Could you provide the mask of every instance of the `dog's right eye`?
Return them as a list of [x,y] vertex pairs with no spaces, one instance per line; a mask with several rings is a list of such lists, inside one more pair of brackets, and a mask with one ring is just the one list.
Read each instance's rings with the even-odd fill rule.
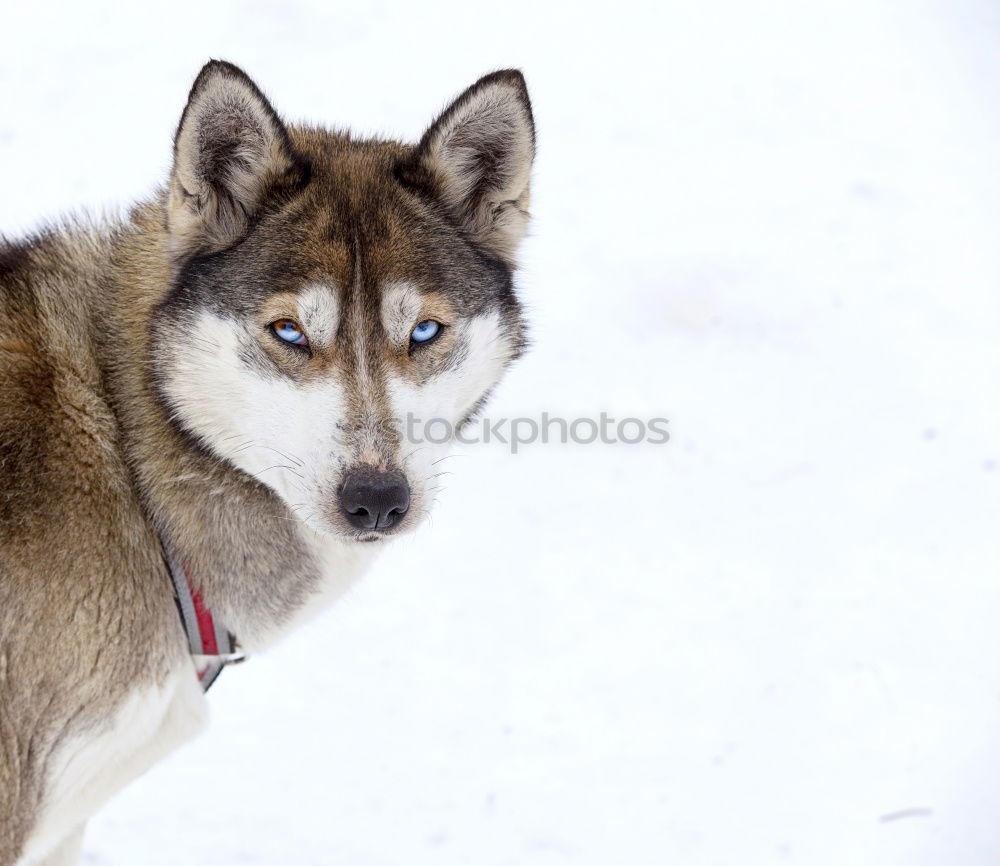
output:
[[271,328],[273,332],[278,338],[287,343],[305,348],[309,346],[308,339],[297,323],[293,320],[289,319],[280,319],[271,324]]

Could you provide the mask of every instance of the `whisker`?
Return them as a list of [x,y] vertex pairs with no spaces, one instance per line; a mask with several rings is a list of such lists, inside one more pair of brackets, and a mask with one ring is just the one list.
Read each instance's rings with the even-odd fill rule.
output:
[[290,461],[295,463],[300,467],[304,467],[304,462],[296,457],[271,446],[261,444],[259,447],[271,450]]
[[419,446],[412,451],[401,461],[404,465],[409,459],[421,450],[422,450],[429,446]]
[[451,454],[440,458],[438,460],[432,461],[431,465],[433,466],[445,460],[452,459],[458,457],[467,457],[470,455],[462,454]]
[[255,444],[255,441],[251,439],[251,440],[238,447],[231,452],[229,456],[240,452],[250,447]]
[[280,464],[275,464],[275,465],[267,467],[254,473],[248,473],[255,477],[256,477],[263,473],[272,469],[279,468],[287,469],[293,471],[292,467],[286,465]]

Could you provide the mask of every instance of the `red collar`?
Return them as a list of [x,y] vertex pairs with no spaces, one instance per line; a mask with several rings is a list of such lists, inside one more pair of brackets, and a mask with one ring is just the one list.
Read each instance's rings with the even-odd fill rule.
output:
[[198,678],[203,690],[207,691],[226,665],[243,661],[246,656],[240,650],[234,635],[213,617],[212,613],[205,605],[184,564],[172,554],[168,546],[164,544],[168,568],[174,588],[175,598]]

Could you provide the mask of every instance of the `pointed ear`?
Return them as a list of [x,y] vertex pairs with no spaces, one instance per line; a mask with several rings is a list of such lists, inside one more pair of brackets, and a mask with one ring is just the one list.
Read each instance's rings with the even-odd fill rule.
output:
[[530,173],[535,151],[535,135],[531,107],[524,78],[518,70],[503,70],[485,76],[464,92],[440,115],[423,136],[415,152],[402,166],[400,173],[404,181],[424,190],[439,199],[472,239],[492,255],[513,266],[517,246],[527,230]]
[[274,109],[249,77],[237,67],[226,62],[212,60],[203,67],[192,88],[175,137],[174,158],[167,203],[171,251],[177,257],[203,252],[215,252],[231,246],[247,231],[269,195],[304,178],[304,167],[290,145],[288,133]]

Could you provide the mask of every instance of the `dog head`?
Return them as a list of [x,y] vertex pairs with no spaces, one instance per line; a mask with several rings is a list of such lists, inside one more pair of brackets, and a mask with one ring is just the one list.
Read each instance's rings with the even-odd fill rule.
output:
[[512,283],[515,250],[526,229],[534,134],[530,103],[521,73],[508,70],[487,75],[463,93],[435,120],[417,145],[354,139],[345,134],[285,125],[254,83],[237,67],[213,60],[197,76],[177,132],[166,209],[173,283],[152,316],[152,347],[156,386],[174,421],[216,456],[270,486],[297,516],[317,531],[368,541],[413,527],[430,508],[444,452],[524,347],[524,326]]

